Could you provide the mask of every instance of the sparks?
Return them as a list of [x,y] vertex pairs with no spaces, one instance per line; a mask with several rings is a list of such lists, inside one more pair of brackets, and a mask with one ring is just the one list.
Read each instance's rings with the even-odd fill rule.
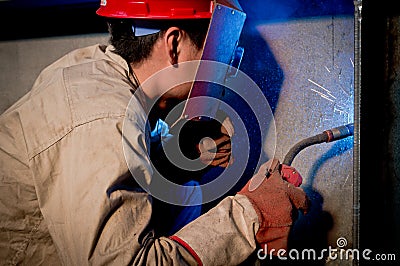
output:
[[311,80],[312,79],[308,79],[308,81],[312,83],[322,89],[326,92],[327,92],[328,95],[334,99],[336,99],[336,97],[332,95],[331,91],[330,91],[321,85],[317,83],[316,82]]
[[[319,83],[310,78],[306,79],[313,85],[309,89],[314,93],[315,93],[325,100],[329,101],[329,103],[326,110],[328,111],[327,116],[321,117],[322,121],[336,121],[340,116],[340,120],[344,120],[345,122],[350,123],[353,121],[353,99],[352,95],[353,89],[352,80],[347,79],[344,75],[348,73],[347,68],[341,68],[335,64],[331,68],[323,64],[323,68],[330,74],[332,79],[327,81],[323,83]],[[346,57],[350,59],[351,64],[354,69],[354,63],[351,57]],[[321,84],[328,85],[325,87]],[[332,87],[332,91],[330,90]]]
[[334,102],[334,100],[330,99],[329,96],[326,95],[318,91],[311,88],[311,90],[315,92],[321,96],[323,98],[328,100],[332,102]]

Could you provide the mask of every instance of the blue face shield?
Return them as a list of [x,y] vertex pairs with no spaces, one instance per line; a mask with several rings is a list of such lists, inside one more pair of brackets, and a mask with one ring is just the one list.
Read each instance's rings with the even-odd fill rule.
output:
[[214,10],[211,19],[209,29],[207,34],[201,59],[198,66],[195,80],[190,91],[189,96],[183,108],[182,114],[175,123],[171,126],[172,130],[177,124],[181,124],[188,120],[216,118],[215,117],[219,107],[218,101],[222,99],[224,92],[224,86],[229,78],[233,78],[236,74],[238,69],[244,52],[243,48],[238,46],[239,40],[246,17],[246,15],[242,10],[238,2],[234,0],[216,0]]

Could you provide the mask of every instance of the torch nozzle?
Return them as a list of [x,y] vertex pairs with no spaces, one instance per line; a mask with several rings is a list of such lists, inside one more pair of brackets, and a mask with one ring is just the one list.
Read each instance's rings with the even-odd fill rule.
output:
[[349,124],[337,127],[327,130],[324,131],[325,134],[327,134],[328,138],[325,142],[330,142],[348,137],[348,136],[352,136],[354,132],[354,123],[351,123]]
[[286,155],[284,159],[283,163],[290,166],[296,155],[303,149],[312,145],[321,143],[326,142],[330,142],[345,138],[353,135],[354,131],[354,123],[349,124],[345,125],[326,130],[321,133],[311,137],[302,140],[295,144],[289,151]]

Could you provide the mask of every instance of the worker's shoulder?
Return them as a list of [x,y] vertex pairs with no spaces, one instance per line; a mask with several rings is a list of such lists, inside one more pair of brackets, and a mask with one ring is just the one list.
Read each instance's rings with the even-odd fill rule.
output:
[[132,86],[129,82],[123,66],[105,54],[101,46],[91,46],[73,51],[65,55],[42,71],[28,95],[14,109],[18,113],[25,132],[29,132],[27,142],[29,157],[33,156],[50,146],[71,132],[77,127],[86,126],[100,119],[111,119],[122,120],[125,115],[126,108],[132,96]]
[[[114,53],[114,57],[106,53],[106,47],[101,45],[94,45],[77,49],[65,55],[43,70],[37,79],[31,91],[31,98],[38,97],[54,98],[61,105],[69,108],[71,114],[71,118],[75,123],[80,124],[96,119],[113,116],[120,116],[124,114],[127,105],[132,95],[131,91],[135,89],[129,79],[129,74],[127,66],[122,63],[122,58],[118,58]],[[51,105],[48,101],[44,100],[44,102]]]
[[129,69],[119,61],[103,52],[100,48],[94,49],[91,47],[79,50],[69,54],[71,64],[63,70],[63,79],[69,102],[72,108],[74,119],[78,123],[93,119],[104,117],[123,115],[135,88],[129,78]]

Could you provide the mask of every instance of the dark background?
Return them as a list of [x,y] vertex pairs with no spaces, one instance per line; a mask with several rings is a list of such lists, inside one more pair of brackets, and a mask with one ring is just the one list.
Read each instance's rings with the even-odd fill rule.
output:
[[360,149],[360,241],[361,247],[379,250],[383,252],[396,251],[399,261],[400,239],[400,203],[399,199],[400,191],[400,178],[399,174],[400,166],[399,157],[400,153],[399,126],[399,103],[400,91],[399,76],[400,70],[399,66],[400,54],[399,40],[400,36],[400,10],[397,1],[380,1],[370,1],[363,1],[363,13],[361,41],[361,76]]

